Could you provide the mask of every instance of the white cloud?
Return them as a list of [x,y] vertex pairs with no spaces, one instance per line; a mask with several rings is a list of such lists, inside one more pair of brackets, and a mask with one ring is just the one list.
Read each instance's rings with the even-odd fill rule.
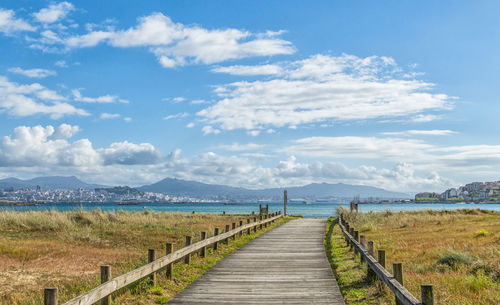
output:
[[111,119],[118,118],[122,115],[118,114],[106,113],[101,113],[100,118],[101,119]]
[[15,13],[11,10],[7,10],[0,8],[0,32],[9,35],[15,32],[28,31],[34,31],[37,29],[24,20],[19,18],[15,18]]
[[36,68],[38,69],[26,69],[26,70],[19,67],[14,67],[9,69],[8,70],[8,71],[14,73],[26,76],[32,78],[44,78],[50,76],[54,76],[58,74],[56,72],[52,70],[42,69]]
[[278,65],[273,65],[267,64],[269,65],[246,66],[242,65],[238,65],[222,67],[217,67],[212,69],[211,71],[217,73],[225,73],[233,75],[247,76],[264,75],[279,75],[283,73],[282,68]]
[[0,111],[4,111],[11,115],[21,117],[30,116],[38,114],[49,114],[51,118],[56,119],[66,115],[73,115],[88,116],[89,114],[84,110],[73,106],[67,103],[61,102],[66,99],[55,92],[46,88],[38,83],[26,85],[22,85],[9,81],[5,76],[0,76]]
[[219,149],[231,151],[250,151],[264,149],[265,145],[253,143],[242,144],[236,143],[234,143],[230,145],[219,145],[214,148]]
[[207,125],[202,128],[202,131],[204,135],[215,134],[219,134],[220,132],[220,130],[219,129],[215,129],[211,126]]
[[431,93],[432,84],[416,80],[401,79],[396,77],[398,69],[392,59],[385,57],[373,57],[361,58],[345,54],[338,57],[315,55],[305,60],[289,63],[284,67],[285,73],[284,77],[266,80],[236,82],[216,87],[214,91],[219,98],[216,104],[197,112],[209,125],[225,130],[243,129],[252,130],[273,127],[296,126],[307,123],[385,118],[402,117],[421,114],[426,111],[449,109],[448,95]]
[[192,122],[189,123],[185,126],[188,128],[192,128],[196,125]]
[[69,36],[62,33],[55,36],[53,32],[44,34],[31,46],[51,52],[50,46],[59,45],[66,49],[93,47],[101,43],[106,43],[111,46],[123,48],[136,47],[149,47],[150,52],[154,53],[161,65],[167,68],[199,63],[208,64],[217,63],[229,60],[259,56],[269,56],[283,54],[293,54],[295,50],[290,42],[278,38],[280,33],[272,32],[261,34],[254,34],[247,31],[235,29],[206,29],[200,26],[175,23],[168,17],[160,13],[154,13],[150,15],[138,18],[138,25],[125,30],[116,30],[112,27],[104,30],[94,30],[82,35],[75,35]]
[[[435,172],[418,173],[411,164],[405,163],[396,164],[392,169],[377,168],[370,166],[362,166],[355,168],[350,168],[340,162],[324,162],[304,163],[298,162],[294,156],[277,162],[275,166],[264,167],[259,159],[270,157],[262,154],[249,154],[245,157],[239,156],[223,156],[210,152],[201,154],[189,159],[182,157],[180,150],[176,150],[167,158],[166,167],[166,174],[183,179],[194,180],[209,183],[222,184],[252,188],[262,188],[290,186],[324,182],[331,183],[341,182],[381,187],[392,190],[401,191],[410,191],[443,188],[450,186],[451,182],[441,177]],[[251,160],[257,158],[256,162]]]
[[65,124],[61,124],[61,125],[55,128],[54,132],[51,137],[55,139],[67,139],[71,138],[77,133],[81,131],[82,130],[78,127],[80,126]]
[[124,121],[128,123],[132,121],[132,118],[128,117],[124,117]]
[[72,92],[75,101],[83,102],[88,103],[113,103],[117,102],[124,103],[129,103],[129,101],[124,99],[120,99],[118,96],[112,95],[106,95],[93,98],[89,97],[83,97],[79,89],[73,89]]
[[247,131],[247,134],[254,137],[258,136],[260,134],[260,130],[250,130],[252,131]]
[[169,115],[163,118],[165,120],[167,120],[179,118],[184,118],[190,115],[189,114],[189,113],[184,112],[182,113],[178,113],[173,115]]
[[163,101],[171,102],[174,103],[178,103],[186,101],[186,98],[182,97],[176,97],[174,98],[164,98]]
[[74,6],[68,2],[61,2],[57,4],[53,4],[49,5],[49,7],[41,9],[40,11],[33,14],[36,20],[42,23],[53,23],[59,21],[67,16],[70,11],[74,10]]
[[82,139],[71,142],[68,140],[81,129],[77,126],[72,126],[65,123],[57,127],[49,126],[36,126],[32,127],[22,126],[15,128],[13,134],[4,137],[0,142],[0,167],[43,167],[56,168],[60,167],[77,168],[81,171],[88,170],[98,170],[103,166],[117,164],[127,165],[146,164],[152,164],[161,162],[161,152],[149,143],[134,144],[126,141],[113,143],[107,148],[94,149],[91,142],[87,139]]
[[441,146],[420,140],[401,138],[353,137],[345,136],[343,137],[309,137],[296,140],[282,152],[298,156],[319,158],[356,159],[359,163],[363,160],[375,160],[379,163],[404,163],[411,162],[416,169],[429,172],[436,171],[443,175],[456,178],[463,177],[470,179],[470,172],[487,177],[495,177],[500,169],[500,145],[475,145],[453,146]]
[[438,115],[434,115],[430,114],[427,115],[421,114],[414,116],[412,119],[413,122],[421,123],[430,122],[436,120],[441,119],[442,116]]
[[158,163],[161,159],[161,155],[160,151],[151,144],[147,143],[136,144],[125,141],[124,142],[112,143],[109,148],[101,149],[97,151],[103,156],[104,161],[104,165],[119,164],[129,165],[142,164],[153,164]]
[[53,64],[55,65],[62,68],[67,68],[68,66],[65,60],[61,60],[57,61]]
[[426,135],[437,136],[452,135],[457,133],[457,132],[450,130],[405,130],[407,131],[389,132],[383,132],[382,135],[401,136]]

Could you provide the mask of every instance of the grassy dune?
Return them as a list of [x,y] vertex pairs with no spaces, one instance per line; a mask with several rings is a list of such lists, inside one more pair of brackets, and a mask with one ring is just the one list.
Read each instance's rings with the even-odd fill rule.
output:
[[[488,211],[467,209],[469,210],[400,212],[362,213],[349,213],[345,210],[340,210],[351,225],[369,240],[375,241],[375,249],[386,249],[386,268],[391,272],[393,262],[402,262],[404,271],[404,285],[415,297],[420,298],[420,285],[429,283],[434,285],[435,303],[452,305],[471,304],[479,305],[500,304],[500,213]],[[337,271],[337,276],[348,304],[394,304],[394,296],[385,288],[381,288],[366,281],[366,267],[353,260],[352,252],[349,252],[337,226],[333,226],[329,237],[332,267]]]
[[[216,226],[223,230],[226,224],[242,220],[246,223],[246,216],[170,213],[140,212],[109,212],[93,211],[59,212],[52,211],[40,212],[16,212],[2,211],[0,215],[0,304],[42,304],[42,288],[47,287],[59,287],[60,301],[65,301],[91,289],[99,284],[99,265],[110,264],[114,276],[124,273],[147,263],[147,248],[157,249],[157,257],[164,254],[165,242],[173,242],[176,249],[183,247],[186,235],[193,235],[193,243],[199,240],[201,231],[207,231],[211,237]],[[165,302],[213,265],[218,260],[238,248],[262,232],[258,232],[221,246],[219,250],[204,259],[194,257],[190,265],[176,264],[174,268],[174,281],[167,281],[161,272],[158,277],[158,286],[152,287],[142,280],[116,295],[115,299],[117,304],[153,304]]]

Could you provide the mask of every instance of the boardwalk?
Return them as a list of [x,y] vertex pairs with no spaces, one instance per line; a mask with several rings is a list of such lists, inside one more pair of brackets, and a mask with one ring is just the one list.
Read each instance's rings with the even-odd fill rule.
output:
[[298,219],[285,224],[262,235],[218,263],[206,273],[171,300],[168,304],[340,304],[344,304],[342,297],[326,257],[323,244],[323,237],[326,224],[326,220]]

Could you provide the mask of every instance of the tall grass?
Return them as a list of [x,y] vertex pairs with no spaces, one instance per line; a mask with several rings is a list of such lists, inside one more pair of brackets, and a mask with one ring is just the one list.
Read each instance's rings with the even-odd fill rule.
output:
[[368,240],[374,241],[376,249],[386,249],[386,266],[390,267],[393,262],[403,262],[405,273],[405,285],[415,297],[420,295],[420,284],[430,283],[434,285],[436,304],[455,305],[475,304],[479,305],[500,304],[500,212],[475,209],[406,211],[402,212],[387,211],[374,213],[352,213],[341,207],[337,212]]

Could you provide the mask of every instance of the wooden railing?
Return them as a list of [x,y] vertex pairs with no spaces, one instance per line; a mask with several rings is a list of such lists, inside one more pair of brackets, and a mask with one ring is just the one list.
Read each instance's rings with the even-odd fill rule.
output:
[[[167,244],[166,251],[167,255],[155,260],[155,252],[151,248],[148,252],[148,264],[112,279],[110,277],[109,266],[101,266],[101,278],[102,284],[84,294],[70,300],[62,305],[90,305],[101,300],[101,304],[110,304],[109,296],[114,292],[148,276],[155,282],[155,273],[160,270],[165,268],[167,273],[167,278],[172,279],[172,264],[184,258],[184,263],[189,263],[189,259],[192,254],[200,250],[200,256],[204,256],[206,247],[211,246],[216,250],[218,242],[227,241],[231,237],[235,238],[238,233],[240,237],[245,229],[249,235],[252,228],[255,233],[259,227],[261,229],[269,224],[282,217],[281,212],[277,212],[257,217],[253,217],[253,222],[247,219],[247,224],[240,223],[238,228],[234,222],[231,231],[226,225],[226,232],[219,234],[219,228],[215,228],[213,237],[206,238],[206,232],[202,232],[200,241],[191,244],[191,237],[186,235],[186,246],[172,253],[172,244]],[[57,288],[44,288],[44,305],[58,305],[58,292]]]
[[373,280],[377,277],[388,286],[388,287],[395,295],[397,305],[434,305],[433,294],[433,289],[432,285],[421,285],[421,291],[422,303],[408,291],[403,285],[403,280],[402,263],[393,263],[393,276],[385,269],[385,250],[379,249],[378,252],[378,261],[374,257],[374,245],[373,241],[366,242],[365,236],[361,235],[342,218],[342,215],[339,215],[339,224],[348,245],[354,250],[355,254],[359,254],[361,261],[366,261],[368,268],[368,277]]

